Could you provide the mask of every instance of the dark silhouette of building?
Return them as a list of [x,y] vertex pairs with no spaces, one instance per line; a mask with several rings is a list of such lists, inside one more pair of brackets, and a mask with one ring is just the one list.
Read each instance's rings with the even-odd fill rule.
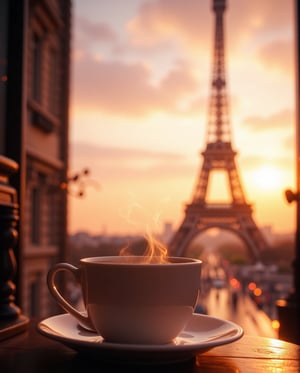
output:
[[46,316],[56,307],[50,297],[46,284],[46,274],[54,262],[63,260],[66,256],[67,224],[67,198],[66,191],[59,187],[67,179],[68,159],[70,51],[71,25],[71,0],[1,0],[0,5],[0,154],[17,162],[20,168],[9,180],[17,192],[19,207],[18,241],[15,251],[17,261],[16,298],[25,315],[40,317]]
[[[257,226],[252,216],[252,206],[246,202],[235,160],[236,152],[232,149],[228,105],[228,101],[226,89],[224,40],[224,28],[223,17],[226,7],[226,0],[213,0],[213,9],[216,21],[215,25],[213,71],[207,133],[207,142],[206,149],[202,154],[204,159],[200,173],[193,196],[192,202],[186,206],[184,219],[169,244],[169,250],[172,255],[183,255],[191,242],[198,234],[210,228],[219,228],[231,231],[238,235],[245,244],[253,261],[260,261],[260,251],[267,249],[266,240]],[[213,203],[208,201],[207,196],[209,181],[214,171],[223,171],[227,175],[231,201]],[[220,191],[223,191],[224,185],[220,185]]]

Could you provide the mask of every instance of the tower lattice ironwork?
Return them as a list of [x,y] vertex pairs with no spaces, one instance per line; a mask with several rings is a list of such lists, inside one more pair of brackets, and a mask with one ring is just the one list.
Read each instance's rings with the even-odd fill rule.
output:
[[[179,228],[172,238],[169,244],[169,252],[173,255],[183,256],[190,242],[200,233],[210,228],[219,228],[229,230],[238,235],[245,243],[254,261],[259,260],[261,251],[267,248],[267,244],[261,232],[258,228],[252,216],[253,209],[251,205],[247,203],[240,180],[235,160],[237,152],[233,150],[231,140],[231,132],[226,88],[224,34],[224,27],[223,16],[226,9],[226,0],[213,0],[213,10],[215,17],[214,53],[210,100],[209,104],[206,149],[202,152],[203,162],[193,195],[192,202],[186,205],[185,216]],[[210,176],[214,171],[223,171],[228,177],[228,186],[231,199],[228,203],[212,203],[207,200],[208,184]]]

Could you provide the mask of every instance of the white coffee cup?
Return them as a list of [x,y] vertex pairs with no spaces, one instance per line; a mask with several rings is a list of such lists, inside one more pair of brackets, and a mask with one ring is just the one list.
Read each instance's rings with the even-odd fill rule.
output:
[[[95,331],[103,337],[105,341],[118,343],[151,344],[161,344],[170,343],[181,332],[192,315],[197,302],[202,262],[197,259],[182,257],[168,257],[166,263],[145,263],[143,256],[106,256],[102,257],[81,258],[79,268],[67,263],[58,263],[49,270],[47,280],[49,290],[57,302],[63,309],[74,317],[84,326]],[[56,274],[61,271],[71,272],[78,281],[81,286],[86,312],[79,312],[67,301],[59,291],[55,282]]]

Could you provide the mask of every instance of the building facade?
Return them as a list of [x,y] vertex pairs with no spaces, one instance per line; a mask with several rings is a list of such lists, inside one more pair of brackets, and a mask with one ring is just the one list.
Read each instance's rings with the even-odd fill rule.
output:
[[17,267],[16,289],[17,302],[25,315],[32,317],[44,317],[52,313],[56,307],[49,294],[46,283],[46,276],[49,268],[54,262],[65,260],[67,251],[67,192],[60,186],[67,181],[68,167],[69,98],[70,66],[71,12],[71,0],[1,0],[0,6],[0,154],[15,160],[20,166],[18,174],[12,177],[11,182],[18,192],[19,205],[18,244],[16,249]]

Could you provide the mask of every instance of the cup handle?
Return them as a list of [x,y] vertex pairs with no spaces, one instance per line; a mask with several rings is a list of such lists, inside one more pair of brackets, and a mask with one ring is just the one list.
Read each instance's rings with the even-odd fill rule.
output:
[[82,326],[90,330],[95,331],[95,330],[89,317],[84,315],[87,312],[81,312],[74,308],[62,295],[57,288],[55,281],[56,274],[59,272],[66,271],[71,273],[80,284],[81,282],[81,270],[78,268],[68,263],[57,263],[48,271],[47,280],[47,285],[49,290],[51,294],[59,305],[61,307],[67,312],[77,319]]

